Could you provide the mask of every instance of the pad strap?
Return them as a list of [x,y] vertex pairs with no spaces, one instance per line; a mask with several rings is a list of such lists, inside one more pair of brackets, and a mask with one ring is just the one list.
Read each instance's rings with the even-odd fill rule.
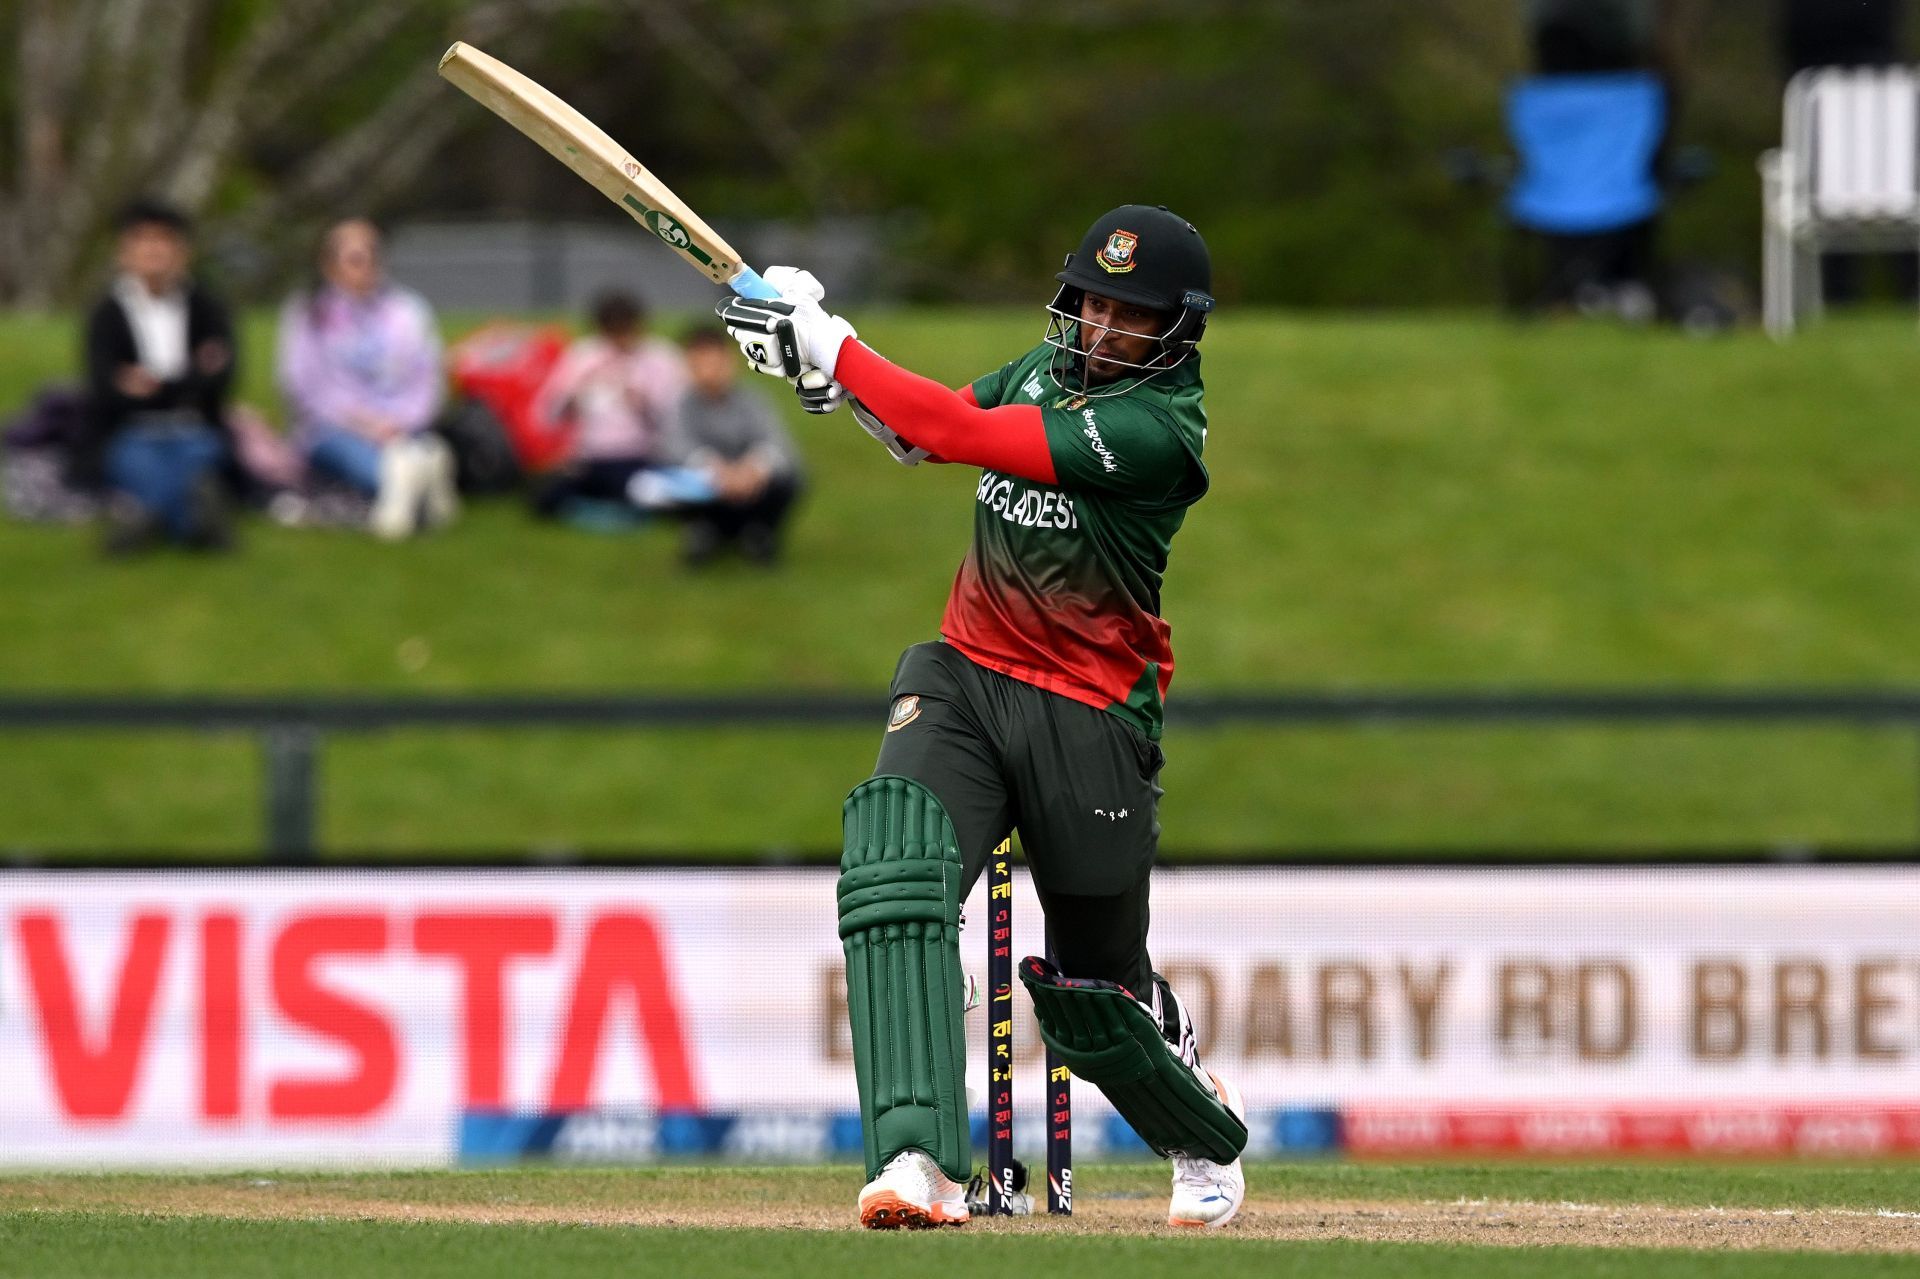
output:
[[1076,1075],[1098,1086],[1119,1113],[1158,1154],[1196,1156],[1224,1164],[1236,1160],[1248,1141],[1247,1125],[1221,1098],[1210,1080],[1183,1061],[1165,1039],[1155,1016],[1123,987],[1111,982],[1067,978],[1043,958],[1029,957],[1021,961],[1020,976],[1029,991],[1043,1040]]
[[843,852],[838,890],[840,934],[846,959],[847,996],[869,1179],[902,1149],[917,1148],[930,1154],[951,1179],[964,1182],[971,1172],[972,1158],[964,1085],[963,975],[959,958],[958,928],[964,870],[953,826],[933,792],[909,778],[881,775],[852,790],[843,807]]

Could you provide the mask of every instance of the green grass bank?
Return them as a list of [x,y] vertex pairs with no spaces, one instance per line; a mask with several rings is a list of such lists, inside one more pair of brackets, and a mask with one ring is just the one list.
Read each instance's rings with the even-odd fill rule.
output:
[[[1782,348],[1749,333],[1714,342],[1569,324],[1516,328],[1477,314],[1323,318],[1226,313],[1206,340],[1213,489],[1177,540],[1165,598],[1179,662],[1174,690],[1245,688],[1894,685],[1920,683],[1920,432],[1912,427],[1915,332],[1905,314],[1833,322]],[[683,573],[667,529],[609,538],[536,525],[509,502],[479,507],[449,536],[392,548],[353,534],[248,526],[242,553],[216,563],[168,554],[130,563],[100,560],[91,530],[0,525],[0,682],[9,692],[582,692],[596,690],[882,690],[900,647],[932,635],[971,520],[971,473],[939,467],[901,471],[845,419],[813,420],[791,411],[813,478],[784,570]],[[1654,847],[1912,842],[1917,826],[1913,733],[1843,729],[1379,729],[1177,732],[1168,742],[1165,848],[1182,851],[1286,847]],[[324,842],[365,850],[832,848],[839,795],[871,765],[872,732],[410,732],[332,740],[324,755]],[[0,733],[0,849],[149,848],[242,856],[258,843],[257,755],[245,738]],[[855,318],[879,350],[951,383],[976,375],[1038,339],[1039,310],[882,312]],[[68,319],[0,315],[0,406],[67,372],[76,341]],[[244,345],[244,396],[272,407],[270,317],[252,317]]]

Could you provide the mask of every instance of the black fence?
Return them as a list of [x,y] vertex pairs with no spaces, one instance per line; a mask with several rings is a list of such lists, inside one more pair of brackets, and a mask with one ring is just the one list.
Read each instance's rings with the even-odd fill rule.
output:
[[[883,695],[732,694],[721,696],[591,695],[587,696],[389,697],[364,696],[240,697],[0,696],[0,729],[164,729],[257,733],[264,756],[264,855],[275,863],[304,863],[314,860],[318,765],[324,739],[332,734],[424,727],[548,728],[577,727],[626,728],[877,724],[885,707]],[[1294,692],[1182,694],[1169,707],[1169,726],[1178,729],[1232,725],[1501,724],[1820,724],[1909,729],[1920,737],[1920,690],[1738,690],[1711,691],[1566,691]]]

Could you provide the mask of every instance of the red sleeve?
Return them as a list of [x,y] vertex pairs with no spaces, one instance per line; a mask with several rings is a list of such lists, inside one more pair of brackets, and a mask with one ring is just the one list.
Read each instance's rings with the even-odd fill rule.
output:
[[981,409],[974,400],[970,386],[957,392],[891,363],[854,339],[841,346],[835,372],[836,380],[911,444],[925,449],[946,462],[977,466],[1041,483],[1056,484],[1056,475],[1039,406],[1015,405]]

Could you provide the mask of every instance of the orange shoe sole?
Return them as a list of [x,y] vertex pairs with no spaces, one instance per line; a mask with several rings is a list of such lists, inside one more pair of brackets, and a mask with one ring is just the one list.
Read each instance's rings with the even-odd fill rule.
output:
[[1168,1217],[1168,1223],[1171,1227],[1191,1229],[1219,1228],[1225,1226],[1237,1216],[1239,1205],[1237,1205],[1223,1217],[1213,1221]]
[[860,1219],[862,1226],[868,1229],[928,1229],[946,1226],[965,1226],[971,1219],[964,1209],[956,1215],[943,1205],[935,1204],[930,1211],[889,1192],[881,1192],[862,1199],[860,1206]]

